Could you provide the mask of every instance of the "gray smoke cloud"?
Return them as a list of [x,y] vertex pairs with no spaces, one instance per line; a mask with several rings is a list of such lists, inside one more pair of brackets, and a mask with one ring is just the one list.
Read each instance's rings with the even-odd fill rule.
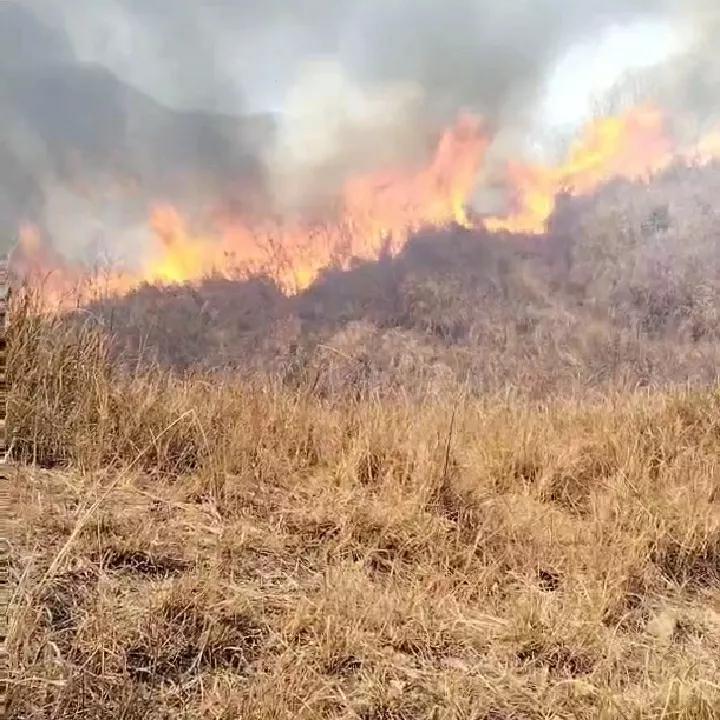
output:
[[[678,16],[696,33],[690,51],[677,64],[677,80],[668,83],[664,94],[695,93],[707,99],[710,90],[699,69],[710,63],[717,78],[710,27],[718,28],[718,13],[711,0],[517,0],[500,4],[493,0],[323,0],[247,0],[197,4],[188,0],[28,0],[0,3],[0,222],[11,231],[22,219],[42,220],[49,231],[70,225],[65,215],[91,214],[96,233],[111,232],[121,225],[141,224],[149,201],[169,199],[201,210],[216,199],[243,209],[294,209],[329,199],[348,173],[424,156],[437,130],[464,108],[485,115],[492,127],[520,131],[529,124],[549,71],[570,46],[591,40],[608,27],[646,19]],[[62,239],[63,248],[81,252],[87,241]]]
[[3,229],[3,250],[10,248],[22,223],[33,222],[58,242],[66,255],[78,256],[107,239],[113,250],[134,252],[137,248],[120,246],[129,242],[128,228],[139,227],[134,243],[142,244],[142,225],[153,202],[172,201],[192,209],[219,199],[244,209],[263,202],[264,171],[256,150],[272,137],[272,118],[229,116],[196,109],[181,111],[169,107],[130,84],[103,63],[83,61],[69,30],[72,18],[49,12],[49,6],[4,2],[0,4],[0,223]]
[[171,105],[234,112],[241,108],[245,95],[264,103],[280,100],[296,80],[297,67],[306,59],[320,56],[336,58],[358,83],[415,83],[424,90],[432,114],[453,114],[459,106],[470,105],[488,114],[513,111],[534,97],[550,64],[573,43],[597,36],[604,27],[663,12],[670,7],[670,0],[520,0],[499,4],[491,0],[391,0],[307,0],[302,3],[273,0],[208,3],[176,2],[169,0],[96,0],[92,3],[68,3],[61,0],[31,0],[36,12],[56,26],[62,23],[81,58],[106,65],[125,80]]
[[684,52],[657,66],[629,74],[618,83],[611,95],[611,100],[617,106],[641,102],[652,102],[667,110],[675,122],[676,129],[680,138],[691,142],[702,133],[717,128],[720,118],[720,56],[717,51],[717,38],[720,32],[720,5],[714,0],[688,0],[674,7],[678,23],[677,31],[685,38],[686,47]]

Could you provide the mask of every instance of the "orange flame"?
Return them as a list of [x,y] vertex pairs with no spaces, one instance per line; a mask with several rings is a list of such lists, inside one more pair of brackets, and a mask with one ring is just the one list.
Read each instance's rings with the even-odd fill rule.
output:
[[621,178],[631,180],[645,179],[667,167],[673,160],[672,144],[667,134],[663,114],[655,108],[635,108],[621,116],[601,119],[589,125],[582,136],[571,148],[566,162],[562,166],[551,168],[534,166],[512,165],[508,170],[516,201],[516,210],[509,217],[489,218],[484,225],[492,232],[506,231],[516,233],[539,234],[545,232],[547,223],[555,208],[557,196],[563,191],[576,195],[588,195],[610,180]]
[[[139,272],[130,275],[114,272],[104,275],[97,285],[104,294],[124,294],[144,282],[168,284],[198,281],[213,273],[237,279],[256,273],[269,274],[289,295],[309,287],[328,267],[347,269],[355,259],[374,260],[386,253],[395,254],[402,250],[414,232],[424,227],[473,226],[468,210],[490,141],[479,118],[464,114],[444,133],[427,165],[413,169],[397,168],[350,178],[342,189],[338,214],[326,222],[311,222],[303,219],[257,224],[235,216],[216,219],[202,232],[196,232],[176,207],[160,205],[153,210],[149,224],[154,242]],[[482,225],[487,231],[536,234],[545,232],[560,192],[586,196],[613,179],[644,180],[668,167],[678,157],[689,163],[706,163],[720,156],[720,130],[706,135],[691,152],[677,150],[672,143],[662,111],[640,106],[621,115],[592,122],[571,147],[565,162],[557,167],[512,163],[506,171],[514,209],[509,215],[487,218]],[[60,297],[62,290],[71,290],[76,303],[78,280],[88,276],[44,245],[39,231],[30,225],[22,230],[17,263],[21,271],[34,266],[44,274],[53,271],[52,298]]]
[[202,237],[192,235],[189,231],[185,220],[173,206],[162,205],[155,208],[151,214],[150,225],[156,241],[156,255],[147,262],[143,274],[145,279],[150,282],[169,283],[179,283],[201,279],[212,271],[216,253],[216,248],[213,242]]
[[441,139],[433,160],[429,166],[417,173],[397,172],[360,177],[348,183],[345,190],[345,207],[347,215],[359,226],[371,245],[389,235],[399,235],[398,243],[404,245],[408,232],[427,225],[442,226],[453,222],[468,227],[467,205],[474,188],[488,142],[477,119],[468,115],[460,117],[455,127],[445,133]]
[[720,129],[709,132],[701,138],[689,160],[702,165],[709,163],[720,158]]
[[310,286],[323,270],[334,265],[346,268],[352,259],[376,259],[386,250],[396,253],[404,247],[412,233],[425,226],[469,225],[466,209],[488,145],[481,121],[467,114],[442,136],[432,160],[426,167],[413,171],[396,170],[356,177],[347,182],[342,195],[340,219],[330,224],[297,222],[286,225],[254,226],[236,220],[224,221],[211,238],[192,234],[178,211],[170,207],[157,208],[153,214],[151,223],[156,241],[156,251],[144,270],[144,280],[176,283],[197,280],[213,271],[235,276],[253,270],[269,272],[287,292],[295,292]]

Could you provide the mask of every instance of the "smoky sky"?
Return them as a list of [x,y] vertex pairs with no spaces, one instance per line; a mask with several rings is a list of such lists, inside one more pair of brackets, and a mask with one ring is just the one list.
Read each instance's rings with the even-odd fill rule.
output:
[[514,112],[532,102],[550,65],[572,44],[592,38],[610,25],[667,12],[672,0],[512,0],[500,3],[495,0],[363,0],[247,0],[203,2],[184,0],[97,0],[68,3],[64,0],[35,0],[30,3],[38,14],[56,27],[62,27],[80,58],[104,64],[119,76],[165,102],[178,107],[236,112],[248,107],[278,106],[294,81],[299,64],[314,57],[335,57],[358,83],[414,82],[426,93],[428,110],[438,114],[455,112],[462,105],[491,115]]
[[688,44],[685,52],[665,63],[630,75],[615,90],[620,97],[626,96],[629,102],[648,101],[657,103],[673,118],[681,131],[683,127],[688,133],[689,140],[707,129],[717,129],[717,124],[720,120],[720,56],[717,51],[717,39],[720,33],[720,4],[713,0],[687,0],[676,13],[684,31],[688,34]]
[[[706,101],[718,72],[703,76],[704,63],[714,56],[711,28],[719,28],[713,0],[320,0],[206,0],[29,0],[0,2],[0,222],[11,229],[25,219],[37,222],[64,247],[60,230],[89,213],[99,234],[119,235],[120,226],[141,223],[150,201],[172,201],[204,208],[216,197],[235,207],[255,208],[297,195],[325,194],[349,172],[425,151],[432,134],[462,109],[482,113],[494,127],[525,127],[535,108],[551,68],[573,44],[591,41],[612,26],[649,19],[678,17],[693,26],[698,37],[672,79],[658,84],[668,96],[681,90],[690,95],[684,78],[699,77],[696,94]],[[306,68],[322,61],[321,71]]]

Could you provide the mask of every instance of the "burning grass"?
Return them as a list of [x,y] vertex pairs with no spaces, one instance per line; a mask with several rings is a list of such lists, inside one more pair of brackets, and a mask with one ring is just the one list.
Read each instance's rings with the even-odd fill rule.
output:
[[720,508],[717,504],[720,398],[717,391],[607,394],[602,400],[559,400],[542,404],[449,391],[441,397],[324,395],[312,382],[291,388],[261,377],[191,375],[179,378],[157,368],[133,372],[112,363],[105,336],[91,327],[17,312],[14,328],[12,417],[20,465],[13,485],[17,527],[15,559],[18,581],[11,646],[14,677],[11,718],[118,718],[206,717],[407,719],[412,718],[714,718],[720,714],[717,680],[720,643]]
[[664,391],[673,386],[710,387],[717,383],[720,364],[720,272],[714,204],[720,184],[720,164],[702,168],[672,167],[648,184],[619,182],[587,198],[560,198],[549,234],[538,237],[500,235],[462,228],[423,230],[398,254],[385,256],[378,262],[357,262],[350,268],[328,269],[308,290],[288,297],[268,278],[235,280],[214,276],[189,286],[145,286],[125,296],[99,299],[88,310],[114,338],[106,354],[133,373],[144,366],[158,382],[163,382],[153,363],[185,373],[221,369],[244,375],[252,384],[267,376],[302,393],[309,387],[328,398],[408,395],[442,399],[464,387],[479,397],[511,391],[538,400],[641,387]]

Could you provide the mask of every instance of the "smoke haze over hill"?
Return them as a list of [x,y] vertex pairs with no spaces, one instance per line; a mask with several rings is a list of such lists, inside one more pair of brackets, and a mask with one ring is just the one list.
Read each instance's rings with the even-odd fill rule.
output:
[[[711,39],[719,16],[712,2],[589,0],[568,4],[560,0],[519,1],[500,8],[488,0],[367,2],[316,0],[297,7],[281,1],[203,4],[175,3],[164,0],[100,0],[91,4],[33,0],[0,3],[0,62],[2,127],[0,138],[0,215],[7,247],[24,221],[38,224],[67,255],[83,255],[97,243],[131,258],[147,240],[146,219],[151,204],[170,201],[192,215],[230,206],[237,212],[271,215],[328,207],[351,174],[424,161],[439,132],[462,110],[482,115],[495,139],[494,152],[500,163],[524,144],[554,67],[570,49],[622,26],[639,27],[660,20],[675,24],[685,39],[684,52],[648,86],[666,104],[710,112],[707,88],[717,74]],[[703,83],[685,82],[702,75]]]

